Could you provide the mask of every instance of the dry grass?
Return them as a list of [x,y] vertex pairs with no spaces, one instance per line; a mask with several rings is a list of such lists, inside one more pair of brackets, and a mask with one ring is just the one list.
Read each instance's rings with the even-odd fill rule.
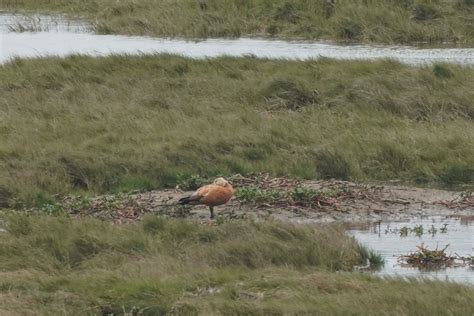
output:
[[[169,56],[159,56],[94,58],[74,56],[64,59],[16,60],[0,67],[0,202],[2,206],[45,201],[55,194],[140,190],[170,186],[192,175],[209,176],[268,172],[274,175],[296,176],[309,179],[330,177],[361,180],[399,180],[419,183],[472,184],[474,159],[473,99],[474,69],[444,65],[422,68],[414,68],[390,61],[366,62],[344,62],[327,60],[299,62],[262,60],[250,58],[223,58],[201,61]],[[439,76],[434,68],[444,68],[452,74],[449,78]],[[310,103],[305,96],[314,93]]]
[[135,1],[95,0],[76,1],[62,0],[0,0],[0,8],[10,10],[22,10],[46,12],[61,12],[76,16],[85,16],[92,22],[99,33],[110,33],[151,35],[158,36],[213,37],[232,37],[247,35],[273,36],[287,38],[327,39],[346,41],[358,41],[382,43],[448,43],[472,46],[474,38],[474,21],[472,17],[474,6],[471,0],[455,0],[451,1],[437,0],[337,0],[333,6],[329,0],[310,1],[306,0],[289,1],[285,0],[183,0],[179,1],[169,0],[156,1],[152,0]]
[[85,218],[79,220],[57,217],[6,214],[1,217],[6,232],[0,233],[0,310],[2,314],[41,315],[63,314],[122,315],[129,313],[147,315],[172,314],[200,315],[221,314],[272,314],[277,315],[301,313],[374,315],[382,313],[428,315],[442,311],[448,314],[468,314],[474,307],[472,299],[473,289],[448,283],[393,280],[382,280],[371,276],[348,272],[354,264],[364,262],[368,253],[342,231],[341,227],[319,226],[296,226],[274,222],[258,223],[235,221],[209,226],[187,221],[148,216],[144,222],[120,226]]

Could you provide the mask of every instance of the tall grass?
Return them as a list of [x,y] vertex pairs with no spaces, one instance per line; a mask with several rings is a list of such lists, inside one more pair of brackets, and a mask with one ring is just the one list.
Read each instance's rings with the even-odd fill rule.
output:
[[233,37],[245,35],[275,36],[289,38],[323,39],[385,43],[412,43],[416,42],[439,43],[448,42],[472,46],[474,37],[474,22],[472,18],[474,7],[471,0],[455,0],[451,1],[437,0],[334,0],[299,0],[295,1],[281,0],[183,0],[179,1],[129,0],[118,1],[112,0],[93,0],[79,1],[57,0],[0,0],[0,8],[8,10],[30,10],[46,12],[54,11],[79,16],[85,16],[95,24],[96,30],[100,33],[136,34],[162,36],[209,37]]
[[290,313],[351,314],[380,314],[388,311],[398,314],[430,315],[441,310],[451,314],[467,314],[474,307],[472,301],[473,289],[448,283],[386,280],[348,272],[354,264],[365,262],[367,251],[346,235],[340,227],[320,226],[295,226],[276,222],[256,223],[239,221],[210,226],[182,220],[171,220],[149,215],[142,223],[119,226],[86,218],[78,220],[58,217],[10,215],[1,216],[3,231],[0,235],[0,313],[5,314],[55,314],[126,315],[126,313],[148,315],[171,314],[195,315],[224,314],[286,314]]
[[261,172],[306,178],[329,178],[368,180],[401,180],[414,183],[473,183],[474,147],[473,102],[474,70],[448,65],[414,68],[391,61],[358,62],[322,60],[305,62],[264,60],[249,58],[222,58],[202,61],[162,55],[137,57],[115,56],[99,59],[77,56],[64,59],[16,60],[0,67],[0,203],[4,206],[36,201],[45,202],[54,194],[140,190],[170,186],[195,174],[209,177],[239,173]]

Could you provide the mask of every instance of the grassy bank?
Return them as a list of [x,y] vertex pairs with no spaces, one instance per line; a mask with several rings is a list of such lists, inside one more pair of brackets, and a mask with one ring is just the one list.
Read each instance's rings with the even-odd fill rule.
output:
[[170,56],[88,58],[75,56],[66,59],[16,60],[0,67],[0,205],[39,201],[49,195],[69,193],[141,190],[170,186],[192,175],[214,176],[267,171],[272,174],[308,178],[328,178],[387,181],[397,179],[415,183],[473,183],[474,147],[474,105],[474,69],[444,65],[422,68],[414,68],[390,61],[366,62],[346,62],[326,60],[299,62],[227,58],[199,61]]
[[239,221],[210,226],[201,225],[183,220],[169,220],[149,215],[142,223],[119,226],[90,219],[75,220],[66,218],[39,216],[3,215],[1,219],[6,232],[1,232],[0,245],[0,313],[5,314],[37,315],[76,314],[122,314],[142,311],[142,315],[175,314],[266,314],[281,315],[285,313],[358,314],[364,315],[385,313],[427,315],[443,312],[447,314],[468,314],[474,307],[472,300],[473,289],[454,284],[430,282],[409,282],[398,280],[382,280],[366,275],[348,272],[354,264],[365,262],[368,253],[339,228],[324,226],[310,227],[268,222],[259,224]]
[[434,44],[447,42],[470,46],[474,44],[474,21],[472,17],[474,10],[474,2],[470,0],[455,0],[451,1],[435,0],[339,0],[335,1],[325,0],[312,1],[306,0],[289,1],[285,0],[200,0],[164,1],[144,0],[140,1],[128,0],[121,1],[105,0],[70,1],[65,0],[0,0],[0,8],[7,10],[25,10],[45,12],[57,12],[86,17],[95,24],[96,30],[100,33],[134,34],[160,36],[211,37],[232,37],[246,35],[273,36],[288,38],[322,39],[384,43],[403,43],[426,42]]

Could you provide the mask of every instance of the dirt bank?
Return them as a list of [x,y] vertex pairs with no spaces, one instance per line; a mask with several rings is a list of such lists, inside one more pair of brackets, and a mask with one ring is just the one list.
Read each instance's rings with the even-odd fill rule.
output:
[[[343,221],[358,222],[363,221],[394,220],[415,216],[432,215],[461,216],[467,219],[474,217],[474,196],[470,193],[451,192],[442,190],[396,186],[364,185],[342,181],[300,181],[281,178],[241,178],[233,179],[238,198],[234,197],[227,205],[215,208],[221,220],[234,218],[275,219],[294,222],[322,222]],[[192,193],[192,191],[183,191],[178,188],[170,190],[152,191],[143,193],[100,196],[87,201],[79,197],[68,197],[63,199],[62,208],[68,212],[80,216],[93,216],[114,221],[120,223],[140,219],[145,213],[155,213],[175,217],[189,217],[206,221],[210,215],[206,206],[183,207],[176,204],[178,199]],[[276,198],[269,201],[242,199],[242,189],[250,187],[275,192],[283,192]],[[312,195],[310,199],[296,199],[294,193],[295,187],[304,192],[318,192],[317,196]]]

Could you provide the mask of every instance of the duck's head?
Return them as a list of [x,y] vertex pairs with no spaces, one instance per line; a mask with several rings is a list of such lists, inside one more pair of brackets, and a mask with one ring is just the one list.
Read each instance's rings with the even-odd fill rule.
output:
[[213,182],[213,184],[221,186],[226,187],[230,185],[228,181],[224,178],[222,177],[218,177],[220,178],[216,178]]

